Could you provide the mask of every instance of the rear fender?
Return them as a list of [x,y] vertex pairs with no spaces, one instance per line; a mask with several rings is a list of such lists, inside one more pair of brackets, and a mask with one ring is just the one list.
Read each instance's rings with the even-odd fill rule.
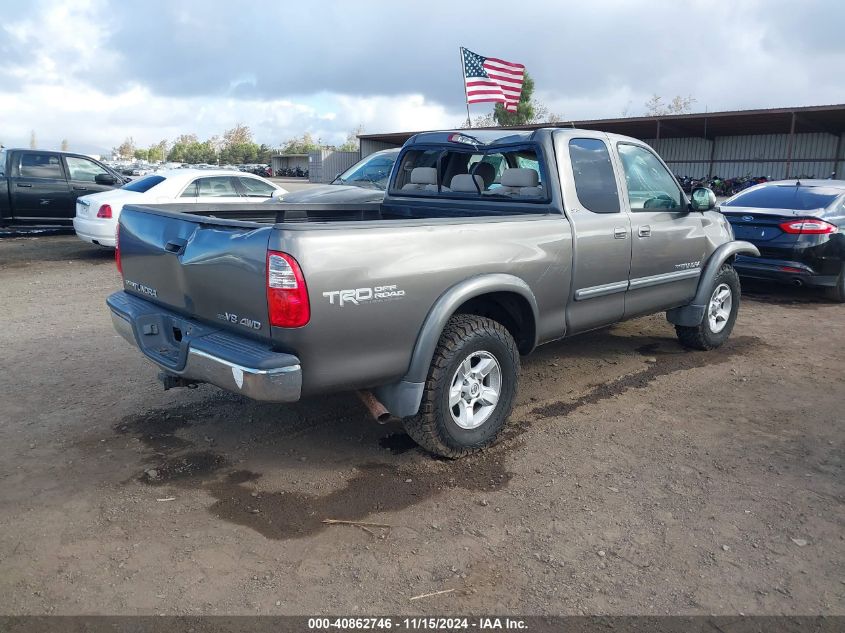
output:
[[760,252],[753,244],[743,241],[732,241],[720,245],[710,256],[699,279],[697,291],[692,301],[688,305],[668,310],[666,316],[668,321],[676,325],[694,327],[700,324],[704,318],[714,281],[723,264],[740,254],[755,256],[759,256]]
[[[419,408],[427,375],[438,341],[448,321],[462,304],[478,296],[496,292],[511,292],[522,296],[531,307],[534,323],[537,323],[539,312],[536,299],[528,285],[521,279],[512,275],[496,273],[480,275],[465,280],[453,286],[441,295],[429,312],[417,338],[408,372],[400,382],[379,387],[373,391],[390,413],[398,417],[408,417],[416,414]],[[532,347],[536,345],[536,335]]]

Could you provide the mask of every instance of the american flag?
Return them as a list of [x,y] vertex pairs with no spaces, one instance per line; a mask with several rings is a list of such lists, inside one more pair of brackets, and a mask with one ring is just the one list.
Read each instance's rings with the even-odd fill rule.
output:
[[497,58],[481,56],[465,48],[461,48],[465,79],[465,86],[467,103],[492,102],[499,102],[504,104],[506,110],[510,112],[516,112],[521,93],[525,68],[523,64],[505,61]]

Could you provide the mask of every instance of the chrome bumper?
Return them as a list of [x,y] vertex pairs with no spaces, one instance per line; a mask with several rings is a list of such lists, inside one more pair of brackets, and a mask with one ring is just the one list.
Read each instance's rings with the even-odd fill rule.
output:
[[144,353],[147,359],[167,374],[181,378],[188,382],[209,383],[231,392],[242,395],[255,400],[277,402],[292,402],[300,400],[302,380],[301,366],[296,358],[290,355],[268,352],[284,359],[284,366],[259,369],[227,359],[220,354],[210,350],[197,349],[192,346],[188,348],[184,367],[180,369],[169,367],[149,356],[139,344],[130,318],[116,311],[110,302],[112,320],[116,331],[128,342]]

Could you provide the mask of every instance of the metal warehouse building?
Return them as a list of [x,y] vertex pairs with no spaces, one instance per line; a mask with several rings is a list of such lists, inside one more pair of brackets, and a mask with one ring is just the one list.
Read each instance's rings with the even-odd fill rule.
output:
[[[574,121],[522,126],[501,129],[536,129],[542,127],[572,127],[617,133],[641,139],[653,147],[677,175],[698,178],[709,176],[730,178],[748,175],[772,178],[806,177],[829,178],[834,171],[841,178],[845,173],[845,105],[818,106],[720,112],[679,115]],[[417,132],[359,135],[361,157],[379,150],[400,146]]]

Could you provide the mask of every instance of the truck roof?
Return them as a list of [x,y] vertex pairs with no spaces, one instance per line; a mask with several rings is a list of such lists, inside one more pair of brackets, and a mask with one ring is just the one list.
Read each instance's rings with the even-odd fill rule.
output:
[[[603,132],[599,130],[589,130],[567,127],[549,127],[530,130],[522,130],[505,128],[483,129],[475,129],[471,128],[417,133],[406,142],[406,146],[417,144],[427,144],[442,145],[452,142],[462,143],[473,145],[472,140],[478,141],[477,145],[484,146],[506,144],[515,144],[531,142],[539,142],[550,138],[553,132],[562,131],[570,135],[584,134],[593,137],[597,134],[607,134],[608,138],[615,140],[628,140],[640,143],[637,139],[621,135]],[[466,141],[449,139],[455,135],[467,137]]]

